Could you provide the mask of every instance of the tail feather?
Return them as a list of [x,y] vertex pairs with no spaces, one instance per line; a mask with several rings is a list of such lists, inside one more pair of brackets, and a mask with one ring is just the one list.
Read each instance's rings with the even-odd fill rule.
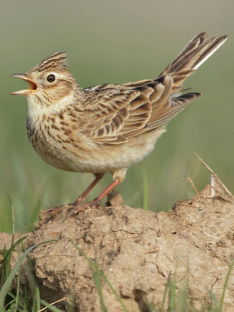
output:
[[188,44],[181,52],[177,57],[160,75],[170,75],[173,79],[173,86],[172,93],[180,91],[181,85],[185,79],[195,71],[204,62],[224,43],[227,38],[226,35],[218,37],[219,36],[214,36],[208,39],[206,37],[206,33],[202,32],[190,41]]
[[[206,37],[206,33],[202,32],[190,41],[173,62],[163,71],[159,77],[153,80],[144,80],[133,83],[128,83],[124,85],[125,88],[140,92],[140,95],[137,100],[143,101],[144,104],[149,102],[151,107],[151,112],[147,111],[147,119],[145,124],[131,131],[127,130],[126,125],[124,129],[125,133],[124,136],[130,139],[139,135],[145,132],[154,131],[157,129],[163,130],[166,124],[180,112],[189,104],[201,96],[201,94],[196,92],[182,94],[180,93],[189,90],[182,87],[182,83],[190,75],[210,56],[224,43],[228,36],[214,36],[208,39]],[[134,120],[136,118],[134,114]]]
[[171,97],[171,98],[167,106],[164,106],[164,109],[158,110],[152,114],[152,116],[149,123],[152,128],[154,129],[162,126],[166,124],[180,112],[189,104],[196,99],[201,96],[201,94],[196,92],[192,92],[194,93],[189,93],[176,97]]

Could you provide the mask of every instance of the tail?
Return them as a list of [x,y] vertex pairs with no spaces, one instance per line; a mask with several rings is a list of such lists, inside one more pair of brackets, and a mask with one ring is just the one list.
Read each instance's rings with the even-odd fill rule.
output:
[[181,52],[173,62],[162,72],[160,76],[169,75],[172,77],[173,81],[172,94],[178,92],[182,90],[182,85],[183,81],[205,62],[227,39],[227,36],[225,35],[218,37],[219,36],[214,36],[208,39],[206,33],[202,32],[192,39],[188,44]]
[[[196,92],[182,94],[181,96],[177,94],[185,90],[182,85],[183,81],[190,75],[205,61],[224,43],[228,36],[214,36],[208,39],[206,37],[206,33],[204,32],[199,34],[188,43],[188,44],[177,57],[161,74],[155,81],[155,95],[151,95],[150,97],[152,101],[152,114],[149,123],[152,130],[158,127],[163,126],[173,118],[189,104],[202,95]],[[161,93],[159,97],[158,93],[161,85]],[[149,86],[153,86],[152,82]]]

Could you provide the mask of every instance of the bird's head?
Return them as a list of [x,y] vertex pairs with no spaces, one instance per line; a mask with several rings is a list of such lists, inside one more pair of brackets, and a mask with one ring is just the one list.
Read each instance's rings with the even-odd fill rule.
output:
[[13,76],[24,80],[29,83],[29,88],[11,93],[11,94],[16,95],[26,95],[29,103],[34,102],[38,103],[42,105],[50,106],[59,102],[66,97],[70,97],[73,92],[78,88],[78,86],[74,78],[69,71],[66,66],[66,55],[64,52],[60,52],[51,55],[43,60],[35,66],[29,71],[24,74],[14,74]]

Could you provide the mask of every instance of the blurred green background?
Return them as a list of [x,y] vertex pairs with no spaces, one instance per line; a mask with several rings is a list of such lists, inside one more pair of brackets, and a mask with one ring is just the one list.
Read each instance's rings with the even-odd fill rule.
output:
[[[42,161],[33,150],[28,141],[25,128],[27,109],[25,96],[9,96],[10,92],[25,88],[25,83],[9,76],[14,73],[25,72],[42,59],[52,53],[59,51],[67,51],[69,68],[82,87],[111,82],[120,83],[155,77],[171,62],[190,39],[201,31],[207,31],[209,36],[216,34],[229,34],[229,40],[191,77],[186,82],[186,86],[203,93],[203,97],[191,105],[168,124],[168,130],[157,143],[154,152],[138,165],[130,168],[125,182],[117,188],[123,196],[126,204],[139,208],[148,200],[148,208],[154,211],[171,209],[176,200],[193,196],[194,191],[185,178],[190,177],[199,191],[208,182],[209,174],[195,157],[193,151],[201,156],[218,175],[230,190],[234,192],[234,146],[233,142],[234,132],[233,67],[234,43],[233,38],[234,22],[233,18],[234,0],[196,0],[159,1],[155,0],[82,1],[74,0],[65,1],[51,0],[31,1],[27,0],[1,1],[0,26],[1,57],[0,72],[0,149],[1,178],[0,183],[0,231],[12,232],[13,226],[16,230],[25,231],[31,229],[39,214],[39,209],[74,201],[81,192],[93,179],[92,174],[67,173],[51,167]],[[88,199],[93,199],[112,179],[107,174],[102,182],[93,190]]]

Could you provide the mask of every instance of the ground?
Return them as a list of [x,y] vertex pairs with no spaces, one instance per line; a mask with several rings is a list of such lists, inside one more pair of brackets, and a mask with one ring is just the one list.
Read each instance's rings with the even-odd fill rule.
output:
[[[182,290],[189,284],[189,295],[195,305],[199,307],[209,295],[209,289],[220,299],[227,273],[234,255],[234,205],[233,198],[217,185],[210,184],[199,194],[191,200],[182,200],[176,203],[171,211],[157,213],[140,209],[134,209],[123,204],[121,196],[116,194],[111,197],[107,206],[95,208],[87,208],[80,212],[68,211],[68,207],[64,206],[41,211],[40,220],[24,242],[27,247],[52,240],[53,242],[38,245],[30,254],[40,287],[41,297],[49,303],[64,298],[60,303],[60,307],[65,311],[71,301],[75,307],[75,311],[101,311],[100,304],[100,297],[92,277],[93,272],[86,257],[93,260],[120,296],[122,301],[129,311],[147,311],[145,302],[146,298],[150,304],[159,307],[162,301],[164,290],[169,277],[175,272],[177,291]],[[110,287],[102,280],[102,293],[108,312],[121,311],[121,306]],[[234,311],[234,273],[232,272],[226,292],[223,311],[228,312]],[[1,234],[1,245],[10,238],[5,234]],[[83,251],[78,250],[76,246]]]

